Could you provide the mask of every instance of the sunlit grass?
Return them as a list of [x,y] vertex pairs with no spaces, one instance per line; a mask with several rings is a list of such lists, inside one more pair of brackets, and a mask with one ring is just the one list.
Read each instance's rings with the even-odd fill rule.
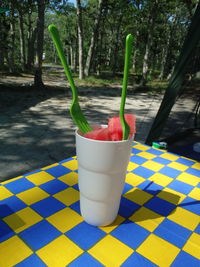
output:
[[[110,72],[102,72],[101,75],[91,75],[88,77],[84,77],[84,79],[79,79],[78,73],[72,72],[72,75],[74,80],[77,87],[81,86],[86,87],[100,87],[104,86],[108,87],[110,86],[112,87],[116,85],[117,86],[122,86],[123,77],[123,73],[118,73],[114,75]],[[166,89],[168,82],[167,80],[161,81],[158,79],[149,80],[146,84],[145,86],[139,87],[138,84],[137,77],[141,76],[141,75],[134,73],[130,73],[129,77],[129,81],[128,83],[130,90],[132,86],[133,91],[141,91],[151,93],[157,93],[162,92]],[[65,76],[64,72],[61,68],[57,70],[53,69],[46,72],[48,72],[48,76],[51,76],[58,79]]]

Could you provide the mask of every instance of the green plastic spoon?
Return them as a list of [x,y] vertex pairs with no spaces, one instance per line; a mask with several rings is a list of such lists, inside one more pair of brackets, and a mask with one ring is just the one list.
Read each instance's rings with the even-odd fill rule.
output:
[[129,136],[130,130],[130,128],[126,121],[124,116],[124,112],[126,97],[127,91],[128,77],[130,65],[130,59],[132,46],[133,40],[133,36],[130,34],[128,34],[126,38],[125,56],[124,71],[123,80],[122,91],[120,109],[120,119],[122,126],[123,136],[123,140],[127,140]]
[[93,130],[91,126],[88,123],[80,107],[78,97],[78,92],[73,80],[72,75],[67,63],[62,46],[62,44],[60,40],[59,33],[55,25],[52,24],[48,26],[48,29],[50,33],[54,43],[57,50],[57,52],[63,66],[64,70],[69,82],[70,86],[72,90],[72,103],[70,107],[70,113],[74,122],[75,122],[79,129],[82,133],[86,133]]

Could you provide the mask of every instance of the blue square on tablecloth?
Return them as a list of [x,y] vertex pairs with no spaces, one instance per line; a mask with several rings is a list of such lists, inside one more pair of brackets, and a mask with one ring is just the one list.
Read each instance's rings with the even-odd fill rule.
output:
[[89,249],[91,247],[95,244],[106,235],[106,233],[100,229],[94,226],[90,225],[85,222],[84,221],[65,233],[65,235],[68,237],[80,247],[85,250]]
[[147,237],[150,233],[149,231],[131,221],[127,220],[121,224],[110,233],[110,234],[118,239],[123,243],[134,249],[136,249]]
[[34,250],[37,250],[44,246],[56,238],[61,235],[61,232],[56,229],[55,227],[45,220],[43,220],[37,223],[25,230],[20,233],[19,235],[24,241],[26,243]]
[[5,223],[1,220],[0,221],[0,243],[6,240],[14,235],[15,235],[15,234],[11,228]]
[[179,225],[172,221],[167,219],[166,219],[155,229],[154,233],[158,236],[162,238],[172,244],[180,248],[182,248],[192,233],[192,231],[191,231],[180,225]]
[[194,232],[200,234],[200,222],[199,224],[196,228]]
[[163,168],[159,170],[159,173],[163,174],[172,178],[175,178],[182,173],[182,172],[173,168],[166,166],[163,167]]
[[200,201],[192,198],[190,197],[186,197],[181,203],[180,205],[179,203],[179,206],[192,212],[198,215],[200,215]]
[[10,197],[0,201],[0,218],[2,218],[14,213],[26,207],[26,204],[18,198],[16,196],[12,196]]
[[193,186],[178,180],[175,180],[171,182],[168,186],[168,188],[170,188],[176,191],[181,193],[186,194],[190,193],[190,191],[195,187]]
[[138,167],[131,172],[133,173],[140,176],[144,178],[148,178],[152,176],[155,172],[151,170],[141,166]]
[[139,165],[141,165],[148,160],[142,157],[137,155],[134,155],[130,157],[130,161],[135,163]]
[[58,163],[64,163],[75,159],[71,157],[72,158],[68,158],[61,161]]
[[4,185],[7,189],[9,189],[12,193],[17,194],[24,191],[34,187],[36,186],[31,182],[25,178],[20,178],[20,179],[10,182]]
[[171,163],[171,161],[167,159],[161,157],[158,157],[154,158],[151,160],[161,164],[166,165],[170,163]]
[[32,255],[16,265],[14,266],[17,267],[44,267],[48,266],[35,254],[32,254]]
[[78,183],[72,186],[72,187],[78,191],[79,191],[79,188]]
[[86,252],[85,252],[71,263],[68,265],[66,266],[71,267],[102,267],[105,265],[103,265],[94,258],[89,254]]
[[198,259],[183,251],[180,251],[180,252],[177,256],[173,262],[170,266],[171,267],[199,267],[200,265],[200,261]]
[[153,195],[155,195],[159,193],[163,188],[163,187],[151,181],[147,180],[137,186],[139,188],[144,191]]
[[57,178],[58,177],[59,177],[71,172],[71,170],[61,165],[56,165],[58,166],[55,166],[45,170],[46,172]]
[[121,199],[119,210],[119,214],[124,217],[126,218],[130,217],[133,213],[141,207],[141,206],[123,197]]
[[122,194],[123,195],[124,194],[133,188],[133,186],[127,183],[124,184],[124,188]]
[[136,154],[140,153],[142,151],[133,147],[131,153]]
[[200,170],[190,167],[191,168],[188,168],[185,172],[195,176],[200,177]]
[[69,206],[69,207],[78,213],[81,214],[80,207],[80,201],[78,201],[76,202]]
[[47,217],[57,212],[66,207],[65,205],[58,200],[53,197],[49,196],[51,197],[46,198],[31,205],[31,208],[41,215],[43,217]]
[[149,260],[138,253],[136,252],[135,252],[120,266],[123,267],[154,267],[158,266],[156,265],[150,261]]
[[153,148],[150,148],[150,149],[146,151],[146,152],[150,153],[154,155],[158,155],[158,156],[163,154],[164,152],[165,154],[165,151],[161,151]]
[[196,161],[184,158],[179,158],[174,162],[177,162],[187,166],[190,166],[194,164],[195,162]]
[[169,202],[167,202],[167,201],[157,197],[155,197],[151,199],[146,203],[143,205],[146,207],[164,216],[168,216],[171,212],[171,211],[177,206]]
[[57,193],[69,187],[68,185],[61,181],[56,179],[49,181],[41,185],[40,184],[40,188],[41,188],[47,192],[47,193],[52,194],[52,195]]

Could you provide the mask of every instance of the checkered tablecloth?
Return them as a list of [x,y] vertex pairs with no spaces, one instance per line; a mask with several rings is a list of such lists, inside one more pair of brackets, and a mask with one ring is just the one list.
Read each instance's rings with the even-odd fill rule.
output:
[[80,214],[79,201],[77,162],[75,156],[63,161],[5,182],[0,185],[0,267],[20,266],[31,267],[49,266],[92,267],[101,266],[112,267],[121,266],[125,267],[162,266],[192,267],[200,265],[200,163],[189,159],[144,145],[135,142],[132,149],[131,160],[129,164],[118,216],[116,220],[112,225],[105,227],[96,227],[86,224]]

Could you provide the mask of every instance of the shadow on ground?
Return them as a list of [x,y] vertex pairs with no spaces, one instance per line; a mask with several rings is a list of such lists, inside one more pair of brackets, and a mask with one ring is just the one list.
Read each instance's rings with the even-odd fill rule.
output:
[[[71,92],[68,87],[52,86],[46,86],[43,88],[36,88],[32,86],[7,86],[0,83],[0,181],[12,178],[35,170],[62,160],[75,155],[75,140],[74,136],[75,126],[68,111],[71,103]],[[91,124],[106,124],[109,117],[119,114],[121,86],[108,87],[110,86],[94,87],[79,86],[80,103],[84,113]],[[137,133],[134,140],[144,142],[156,113],[159,107],[162,95],[150,95],[147,93],[135,93],[131,90],[128,90],[126,105],[126,112],[136,114],[137,122]]]

